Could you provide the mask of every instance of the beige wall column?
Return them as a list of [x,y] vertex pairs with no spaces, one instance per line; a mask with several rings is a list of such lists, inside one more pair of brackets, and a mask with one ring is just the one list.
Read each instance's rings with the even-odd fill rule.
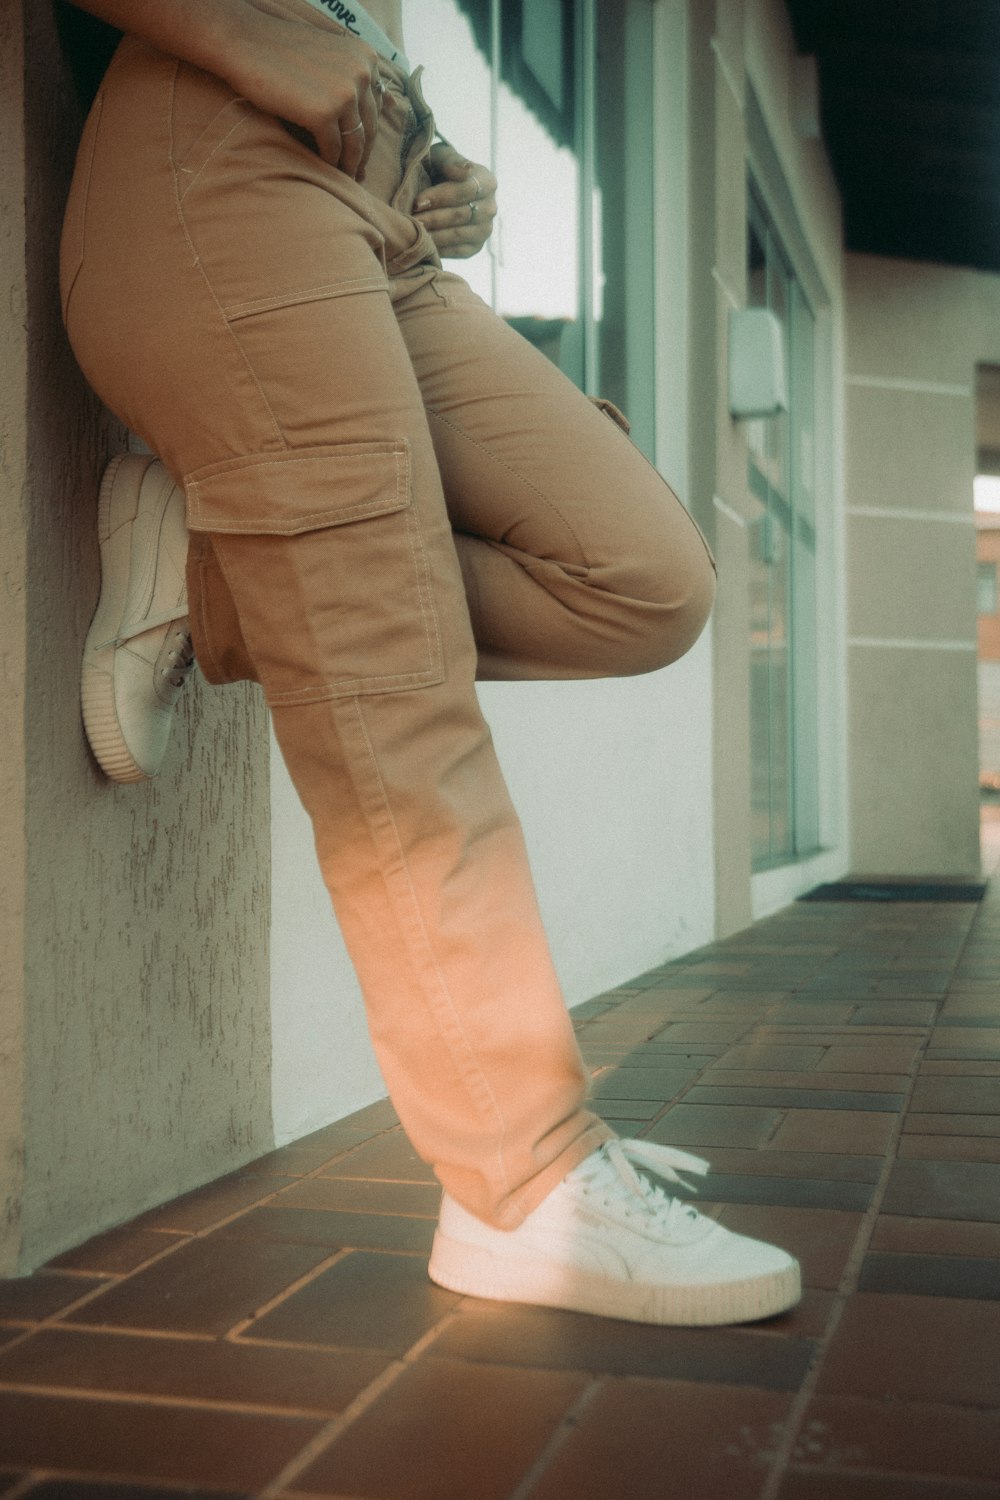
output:
[[975,575],[972,480],[975,462],[975,368],[978,361],[1000,358],[1000,278],[945,267],[850,255],[847,264],[847,464],[850,793],[853,868],[858,871],[888,874],[968,873],[979,869]]
[[100,583],[94,523],[96,486],[104,461],[125,439],[83,384],[61,330],[56,276],[59,224],[81,120],[64,70],[49,0],[18,0],[0,13],[0,253],[10,293],[0,306],[0,492],[4,545],[0,616],[5,694],[0,726],[5,928],[0,953],[3,1012],[0,1021],[0,1275],[26,1271],[67,1245],[253,1157],[271,1143],[267,924],[269,911],[267,753],[261,704],[250,691],[209,692],[197,685],[183,708],[164,772],[147,786],[117,788],[100,776],[84,744],[78,706],[79,654]]
[[688,133],[690,145],[689,444],[692,511],[711,539],[719,570],[719,584],[712,624],[714,721],[713,745],[716,930],[720,936],[745,926],[751,919],[750,870],[750,753],[746,438],[729,416],[727,398],[727,345],[729,310],[745,303],[746,146],[743,111],[745,80],[742,0],[720,0],[717,5],[689,5],[689,94]]
[[[840,329],[841,243],[839,201],[822,144],[800,118],[798,95],[800,70],[787,10],[780,0],[715,0],[715,4],[695,4],[688,4],[689,273],[689,444],[692,510],[710,536],[719,566],[719,588],[713,622],[715,841],[717,933],[724,936],[750,922],[757,897],[752,879],[750,650],[751,646],[751,554],[760,507],[749,492],[747,425],[730,417],[728,383],[729,315],[746,305],[748,177],[751,170],[824,331],[818,341],[817,398],[832,407],[830,362],[835,358]],[[826,596],[834,565],[833,516],[839,497],[833,449],[840,439],[839,415],[824,408],[820,425],[826,462],[817,490],[818,608],[827,630],[832,612]],[[828,734],[820,755],[823,857],[834,864],[843,857],[841,820],[829,810],[840,771],[840,742]],[[823,875],[802,863],[783,876],[777,900],[785,901]],[[824,662],[820,698],[826,718],[840,691],[839,663]]]

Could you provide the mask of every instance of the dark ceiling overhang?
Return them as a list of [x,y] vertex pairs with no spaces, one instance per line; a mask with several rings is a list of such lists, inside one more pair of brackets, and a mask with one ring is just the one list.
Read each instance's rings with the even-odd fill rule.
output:
[[1000,273],[1000,0],[787,0],[799,53],[816,57],[819,72],[823,134],[843,199],[846,244],[850,250],[965,266]]

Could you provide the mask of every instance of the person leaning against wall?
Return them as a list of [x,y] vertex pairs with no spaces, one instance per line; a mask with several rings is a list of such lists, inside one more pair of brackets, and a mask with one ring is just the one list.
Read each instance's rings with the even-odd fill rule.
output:
[[99,763],[117,781],[156,774],[193,653],[209,682],[261,682],[284,759],[314,826],[319,862],[363,990],[375,1052],[402,1125],[445,1188],[429,1269],[433,1281],[462,1293],[661,1323],[717,1324],[769,1317],[799,1300],[799,1265],[780,1249],[730,1233],[663,1188],[708,1165],[672,1148],[618,1139],[587,1104],[586,1075],[543,934],[521,835],[476,698],[474,681],[583,678],[649,672],[679,658],[699,636],[713,602],[714,563],[690,516],[616,423],[440,265],[482,248],[496,212],[494,176],[441,141],[403,43],[400,0],[345,6],[330,0],[80,0],[79,9],[124,32],[86,122],[66,214],[61,265],[64,320],[80,366],[100,397],[157,457],[119,456],[104,475],[99,510],[103,586],[82,669],[85,728]]

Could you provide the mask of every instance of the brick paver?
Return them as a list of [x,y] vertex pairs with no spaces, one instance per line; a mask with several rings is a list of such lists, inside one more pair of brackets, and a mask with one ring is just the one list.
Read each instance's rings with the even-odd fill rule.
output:
[[387,1104],[378,1104],[85,1244],[20,1282],[0,1282],[0,1495],[5,1500],[257,1500],[627,1500],[722,1500],[895,1500],[997,1497],[1000,1467],[1000,881],[981,903],[800,903],[742,933],[636,978],[574,1011],[598,1106],[622,1131],[699,1150],[713,1160],[702,1208],[734,1229],[787,1245],[802,1261],[807,1293],[793,1314],[743,1329],[658,1329],[550,1310],[478,1302],[434,1289],[424,1275],[438,1193]]

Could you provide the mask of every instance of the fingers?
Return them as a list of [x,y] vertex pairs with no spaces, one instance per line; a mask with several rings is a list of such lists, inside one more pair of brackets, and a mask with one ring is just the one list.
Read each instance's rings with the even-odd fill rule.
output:
[[359,180],[363,179],[365,168],[373,148],[378,126],[384,88],[376,66],[369,79],[367,87],[360,92],[358,102],[362,130],[355,133],[353,139],[360,143],[360,154],[356,170],[350,173]]
[[472,163],[446,142],[438,142],[431,149],[430,156],[431,174],[436,180],[447,179],[455,181],[464,180],[476,169]]
[[436,231],[432,236],[438,255],[443,259],[466,259],[475,256],[482,250],[485,243],[485,237],[480,236],[471,241],[463,230]]
[[486,243],[492,230],[492,225],[488,231],[469,225],[431,231],[431,237],[438,252],[444,258],[469,258],[479,253]]
[[483,226],[487,236],[497,213],[497,202],[494,193],[496,182],[489,174],[490,188],[475,174],[470,174],[460,183],[439,183],[423,192],[414,206],[414,214],[430,232],[476,225]]
[[493,212],[470,219],[468,207],[465,211],[464,222],[439,224],[436,228],[425,221],[431,216],[419,216],[419,221],[425,224],[440,255],[455,258],[466,258],[475,255],[483,248],[493,231],[494,206]]
[[375,55],[371,53],[371,62],[366,66],[360,61],[354,81],[354,93],[341,107],[337,116],[326,121],[314,134],[320,155],[328,162],[358,181],[362,180],[376,137],[384,90]]
[[337,122],[340,136],[340,152],[337,164],[347,175],[360,181],[364,176],[364,170],[372,151],[378,126],[383,86],[376,67],[360,85],[353,107],[349,104]]
[[436,181],[421,193],[414,206],[413,215],[429,232],[441,257],[464,259],[475,255],[483,248],[493,231],[493,222],[497,214],[496,190],[498,181],[486,166],[471,163],[448,146],[436,146],[432,155],[431,168]]

